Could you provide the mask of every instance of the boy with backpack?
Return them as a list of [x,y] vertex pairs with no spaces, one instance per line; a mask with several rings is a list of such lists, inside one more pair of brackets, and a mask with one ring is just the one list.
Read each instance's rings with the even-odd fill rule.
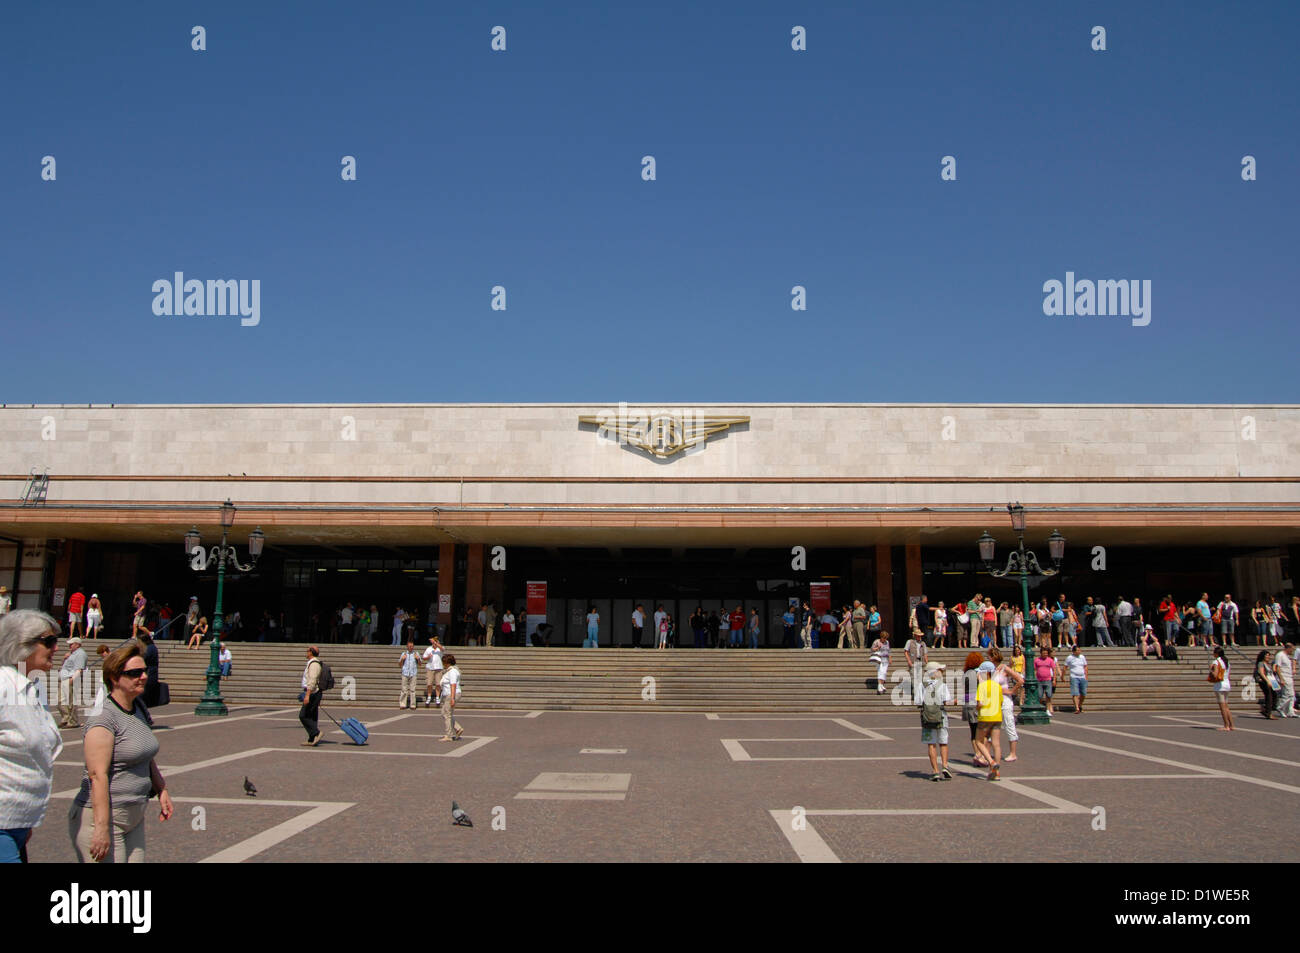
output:
[[919,706],[922,730],[922,742],[928,746],[928,753],[932,771],[931,781],[951,780],[953,775],[949,767],[948,756],[949,746],[948,717],[945,707],[952,697],[944,678],[945,666],[938,662],[929,662],[925,665],[923,685]]

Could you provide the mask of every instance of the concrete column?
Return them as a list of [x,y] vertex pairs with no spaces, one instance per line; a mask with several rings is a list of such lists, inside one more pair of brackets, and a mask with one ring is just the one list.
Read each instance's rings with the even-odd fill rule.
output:
[[[443,543],[439,547],[438,600],[441,605],[444,601],[450,606],[453,595],[455,576],[455,543]],[[453,616],[451,611],[437,613],[435,621],[439,624],[450,627]]]
[[[922,595],[924,591],[924,584],[922,570],[922,557],[920,544],[907,543],[905,549],[905,570],[906,594],[909,599]],[[902,606],[899,611],[904,614],[899,625],[906,625],[906,613],[910,610],[910,606]]]

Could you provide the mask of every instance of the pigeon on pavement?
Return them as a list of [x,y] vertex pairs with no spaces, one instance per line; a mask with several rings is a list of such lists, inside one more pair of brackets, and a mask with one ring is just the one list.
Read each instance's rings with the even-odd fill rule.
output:
[[244,778],[243,787],[246,795],[252,797],[256,797],[257,791],[256,787],[252,783],[247,776]]
[[456,801],[453,801],[452,808],[453,824],[459,826],[473,827],[472,822],[468,816],[459,806]]

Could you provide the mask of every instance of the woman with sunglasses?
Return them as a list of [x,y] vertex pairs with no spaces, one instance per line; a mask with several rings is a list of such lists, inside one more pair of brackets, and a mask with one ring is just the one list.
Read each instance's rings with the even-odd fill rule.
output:
[[63,748],[61,733],[43,703],[38,683],[33,676],[50,670],[60,628],[54,618],[40,611],[21,609],[0,615],[0,863],[26,862],[26,847],[33,829],[43,821],[51,789],[54,762]]
[[148,799],[156,793],[160,800],[160,819],[166,821],[173,813],[173,803],[155,759],[160,746],[153,734],[152,721],[141,697],[149,677],[140,644],[131,640],[106,656],[102,667],[104,682],[110,688],[101,713],[88,719],[84,736],[85,774],[69,814],[69,830],[79,862],[142,863],[145,858],[145,816]]

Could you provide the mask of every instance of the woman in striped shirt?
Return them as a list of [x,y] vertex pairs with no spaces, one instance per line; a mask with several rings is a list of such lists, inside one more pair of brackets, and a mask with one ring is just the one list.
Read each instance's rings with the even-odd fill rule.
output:
[[160,802],[160,820],[167,821],[173,814],[172,800],[155,759],[159,746],[153,732],[152,721],[141,697],[149,680],[140,644],[131,640],[105,657],[102,668],[105,684],[110,687],[101,712],[87,720],[83,744],[86,770],[68,816],[69,831],[79,862],[142,863],[145,858],[145,816],[148,799],[156,794]]

